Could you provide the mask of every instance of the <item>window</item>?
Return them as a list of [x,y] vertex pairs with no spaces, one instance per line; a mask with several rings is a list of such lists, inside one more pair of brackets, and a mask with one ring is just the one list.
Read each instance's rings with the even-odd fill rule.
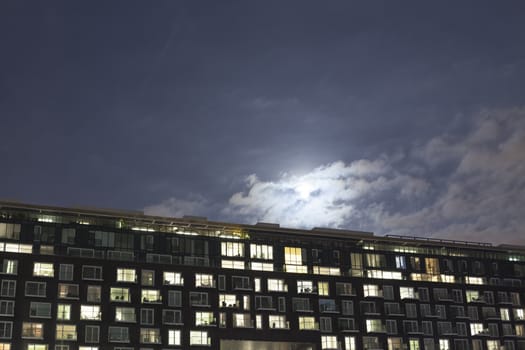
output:
[[406,269],[406,265],[405,256],[396,256],[395,259],[396,264],[396,268],[401,269]]
[[285,297],[278,297],[278,311],[281,312],[286,312],[286,301]]
[[73,279],[73,277],[74,265],[70,264],[60,264],[59,267],[59,280],[66,281],[72,281]]
[[222,307],[239,307],[239,304],[237,300],[235,295],[229,294],[220,294],[219,297],[219,306]]
[[382,296],[382,291],[380,290],[378,285],[363,285],[363,289],[364,297],[378,297]]
[[46,263],[36,262],[34,263],[33,272],[33,276],[42,277],[54,277],[54,268],[52,263]]
[[368,267],[375,267],[377,268],[382,267],[386,267],[386,259],[384,255],[382,254],[366,254],[366,263]]
[[10,300],[0,300],[0,316],[13,316],[14,314],[14,312],[15,302]]
[[344,341],[345,346],[345,350],[356,350],[356,342],[355,337],[345,336]]
[[182,274],[177,272],[164,272],[163,275],[164,285],[183,285],[183,281]]
[[249,328],[253,327],[250,314],[244,313],[234,313],[233,316],[233,327],[240,328]]
[[405,304],[406,317],[409,318],[416,318],[417,316],[417,305],[412,303],[409,303]]
[[255,306],[257,310],[264,310],[262,309],[270,310],[274,310],[275,308],[273,304],[273,298],[270,296],[255,296]]
[[240,242],[221,242],[221,253],[223,256],[236,257],[244,257],[244,243]]
[[329,294],[329,283],[325,281],[318,281],[318,294],[324,296],[328,296]]
[[182,324],[182,313],[180,310],[176,310],[164,309],[163,312],[162,316],[162,320],[163,324]]
[[140,319],[140,323],[144,325],[153,325],[154,323],[154,309],[146,308],[141,308],[140,311],[140,315],[141,315]]
[[302,265],[303,263],[302,252],[302,248],[296,247],[285,247],[285,264],[290,265]]
[[16,291],[16,281],[14,280],[1,280],[0,296],[5,297],[15,297]]
[[181,307],[181,302],[182,298],[181,293],[180,291],[170,291],[172,290],[168,291],[168,306],[175,307]]
[[315,322],[315,317],[307,316],[299,316],[299,321],[298,319],[299,326],[299,330],[314,330],[317,328]]
[[156,290],[142,289],[141,293],[141,297],[142,303],[160,303],[162,300],[161,293],[160,295],[160,290]]
[[117,279],[116,277],[117,282],[132,282],[132,283],[136,282],[136,273],[135,269],[118,268],[117,271]]
[[284,280],[280,279],[268,279],[267,283],[268,291],[271,292],[286,292],[287,290],[287,285],[286,285]]
[[373,314],[377,313],[376,309],[376,305],[375,302],[367,302],[361,301],[360,304],[361,312],[365,314]]
[[128,322],[132,323],[136,322],[135,308],[131,307],[116,307],[115,310],[115,321],[120,322]]
[[386,320],[386,332],[389,334],[397,334],[398,330],[397,327],[397,321],[395,320]]
[[25,287],[25,296],[40,297],[46,297],[46,283],[44,282],[39,282],[27,281]]
[[65,244],[75,244],[75,240],[76,232],[75,228],[64,228],[63,227],[62,232],[61,242]]
[[338,349],[337,338],[336,336],[328,335],[324,335],[326,336],[321,336],[321,349]]
[[4,223],[0,223],[0,238],[3,239],[9,239],[18,240],[19,238],[21,226],[20,224]]
[[273,263],[255,262],[250,262],[251,270],[258,271],[273,271],[274,269]]
[[4,321],[0,321],[0,339],[10,339],[12,336],[12,322]]
[[2,269],[2,273],[5,274],[10,274],[15,275],[17,274],[18,262],[17,260],[5,259],[3,260]]
[[71,314],[71,305],[69,304],[58,304],[57,307],[57,319],[60,320],[70,320]]
[[160,330],[155,328],[141,328],[140,331],[140,341],[141,343],[150,344],[155,344],[160,343]]
[[288,328],[285,315],[269,315],[269,323],[271,327],[271,328],[284,329],[288,329]]
[[99,286],[87,286],[87,300],[88,302],[99,303],[101,300],[101,287]]
[[109,327],[108,332],[108,336],[109,342],[122,342],[126,343],[130,341],[129,335],[129,331],[128,327]]
[[408,333],[418,333],[419,331],[419,329],[417,321],[413,321],[405,320],[403,322],[403,327],[405,332]]
[[500,308],[500,316],[502,321],[508,321],[510,320],[510,316],[509,309],[507,308]]
[[337,282],[336,285],[336,294],[339,295],[348,296],[353,295],[351,283],[345,283]]
[[99,326],[90,325],[86,325],[85,328],[85,342],[88,343],[98,343],[99,341],[99,336],[100,330]]
[[383,322],[379,319],[367,319],[366,322],[366,328],[367,332],[385,332],[386,330],[382,323]]
[[101,320],[101,313],[100,306],[98,305],[81,305],[80,310],[80,319],[83,320]]
[[497,340],[487,340],[487,350],[499,350],[500,346],[499,341]]
[[483,324],[481,323],[471,323],[470,326],[471,335],[483,334]]
[[343,300],[341,301],[342,309],[342,314],[345,315],[353,315],[354,311],[353,301],[349,300]]
[[82,266],[82,278],[85,280],[102,280],[102,267],[98,266]]
[[142,270],[141,273],[141,285],[146,286],[154,286],[154,281],[155,271],[151,270]]
[[168,345],[173,345],[180,346],[181,344],[181,331],[179,330],[170,329],[169,331],[168,329]]
[[452,326],[451,322],[437,322],[437,329],[438,335],[450,335],[452,332]]
[[44,336],[43,331],[43,323],[23,322],[22,325],[22,338],[35,339],[43,339]]
[[273,247],[269,245],[254,244],[250,244],[250,252],[251,258],[255,259],[259,259],[272,260],[273,258]]
[[215,284],[213,275],[209,274],[196,274],[195,277],[195,286],[198,287],[210,288],[215,287]]
[[77,338],[76,326],[74,325],[58,324],[56,326],[56,339],[59,340],[76,340]]
[[330,317],[320,317],[320,329],[321,331],[330,332],[332,331],[332,321]]
[[433,326],[431,321],[422,321],[422,331],[424,335],[432,336],[433,334]]
[[29,350],[48,350],[48,345],[46,344],[36,344],[28,343],[26,349]]
[[190,305],[195,306],[209,306],[208,301],[208,293],[190,292]]
[[233,276],[232,279],[232,283],[233,289],[249,290],[251,289],[250,278],[246,276]]
[[440,273],[439,264],[439,260],[436,258],[425,258],[425,264],[426,272],[427,274],[436,275]]
[[341,331],[349,331],[356,330],[355,325],[355,320],[352,318],[339,318],[338,321],[338,330]]
[[322,312],[339,312],[339,311],[336,304],[334,299],[319,299],[319,311]]
[[30,317],[39,318],[50,318],[51,316],[51,304],[49,303],[35,302],[31,302],[30,305]]
[[79,286],[76,284],[65,284],[59,283],[58,288],[58,298],[65,299],[78,299],[79,297]]
[[130,295],[129,288],[121,288],[111,287],[110,290],[110,300],[113,301],[126,302],[130,302]]
[[415,291],[415,288],[411,287],[400,287],[400,298],[403,299],[417,299],[417,295]]
[[190,331],[190,345],[211,345],[211,342],[207,332],[205,331]]
[[297,283],[297,293],[314,293],[313,282],[311,281],[298,280]]

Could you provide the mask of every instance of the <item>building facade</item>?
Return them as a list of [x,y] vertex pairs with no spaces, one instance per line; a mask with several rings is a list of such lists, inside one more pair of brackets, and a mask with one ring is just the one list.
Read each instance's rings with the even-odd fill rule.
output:
[[525,322],[524,301],[525,251],[523,247],[396,236],[392,237],[375,236],[371,233],[318,228],[310,230],[284,229],[275,224],[239,225],[207,221],[200,217],[170,218],[148,216],[141,213],[39,206],[0,201],[0,350],[162,350],[166,349],[297,350],[339,349],[350,350],[525,350]]

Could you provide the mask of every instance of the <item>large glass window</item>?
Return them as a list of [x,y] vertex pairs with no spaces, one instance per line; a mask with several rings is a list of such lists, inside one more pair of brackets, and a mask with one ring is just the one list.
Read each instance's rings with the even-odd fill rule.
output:
[[151,270],[141,270],[141,285],[146,286],[154,286],[155,275],[155,271]]
[[132,282],[132,283],[136,282],[136,269],[119,268],[117,270],[117,276],[116,280],[119,282]]
[[131,296],[130,298],[130,293],[129,288],[121,288],[111,287],[110,290],[110,300],[112,301],[125,302],[130,302]]
[[56,339],[59,340],[70,340],[72,341],[77,339],[76,325],[61,324],[57,324],[56,327]]
[[136,319],[135,308],[131,307],[116,307],[115,310],[115,321],[118,322],[124,322],[135,323]]
[[98,266],[82,266],[82,278],[85,280],[102,280],[102,267]]
[[57,304],[57,319],[60,320],[70,320],[71,316],[71,305],[69,304]]
[[288,288],[287,287],[284,280],[280,279],[268,279],[267,282],[267,287],[268,291],[273,292],[286,292]]
[[100,328],[99,326],[90,325],[86,325],[85,328],[85,342],[88,343],[97,343],[99,342]]
[[298,319],[299,326],[299,330],[313,330],[317,329],[317,326],[315,321],[315,317],[307,316],[299,316],[299,321]]
[[59,280],[66,281],[72,281],[73,279],[74,265],[70,264],[60,264],[59,267]]
[[163,324],[182,324],[182,312],[179,310],[164,309],[163,311],[162,320]]
[[170,329],[168,331],[168,345],[172,345],[179,346],[181,345],[181,332],[180,330]]
[[128,327],[109,327],[108,330],[108,336],[109,342],[121,342],[126,343],[130,341],[129,335],[129,331]]
[[14,280],[2,280],[1,283],[0,292],[0,296],[5,297],[15,297],[16,291],[16,281]]
[[240,242],[221,242],[221,253],[223,256],[236,257],[244,257],[244,243]]
[[141,328],[140,331],[140,342],[146,344],[157,344],[161,342],[160,335],[160,330],[156,328]]
[[87,300],[88,302],[99,303],[101,300],[101,286],[95,286],[89,285],[91,286],[87,286]]
[[206,326],[214,324],[214,316],[212,312],[195,312],[195,325],[198,326]]
[[165,285],[183,285],[184,281],[183,282],[182,274],[177,272],[164,272],[163,275],[164,282],[162,283]]
[[31,302],[30,305],[30,317],[41,318],[50,318],[51,316],[51,303],[35,302]]
[[17,274],[18,266],[18,262],[17,260],[9,259],[5,259],[3,260],[2,269],[2,273],[5,274],[10,274],[15,275]]
[[10,239],[17,240],[19,239],[21,226],[20,224],[4,223],[0,223],[0,239]]
[[255,244],[251,244],[250,247],[250,254],[251,258],[255,259],[259,259],[272,260],[273,258],[273,246],[269,245]]
[[155,290],[143,289],[141,295],[141,299],[143,303],[160,303],[162,300],[161,293],[160,295],[160,290]]
[[168,306],[173,307],[181,307],[182,305],[182,298],[181,291],[168,291]]
[[206,331],[192,331],[194,330],[190,331],[190,345],[211,345],[211,341]]
[[41,282],[27,281],[25,287],[25,294],[26,296],[39,297],[46,297],[46,284],[45,282]]
[[321,349],[337,349],[339,348],[337,342],[337,336],[329,335],[325,335],[321,336]]
[[80,319],[83,320],[101,320],[101,309],[99,305],[81,305],[80,310]]
[[269,315],[269,323],[271,328],[286,329],[288,328],[288,324],[284,315]]
[[58,288],[58,298],[65,299],[78,299],[79,297],[79,288],[78,284],[65,284],[59,283]]
[[285,247],[285,264],[290,265],[302,265],[303,263],[303,259],[302,248],[298,247]]
[[12,322],[10,321],[0,321],[0,339],[10,339],[12,336]]
[[22,338],[33,339],[43,339],[44,335],[44,331],[43,324],[41,323],[27,322],[23,322],[22,325]]
[[14,314],[14,312],[15,302],[11,300],[0,300],[0,316],[13,316]]
[[48,263],[36,262],[34,264],[33,272],[33,276],[44,277],[54,277],[54,268],[52,263]]
[[196,274],[195,277],[195,286],[198,287],[206,287],[208,288],[215,287],[215,283],[213,275],[209,274]]
[[141,318],[140,319],[141,324],[146,325],[153,325],[154,323],[154,309],[148,308],[141,308],[140,311]]

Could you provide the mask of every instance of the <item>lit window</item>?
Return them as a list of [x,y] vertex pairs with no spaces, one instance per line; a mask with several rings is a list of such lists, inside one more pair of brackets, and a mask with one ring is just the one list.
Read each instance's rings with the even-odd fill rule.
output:
[[131,269],[119,268],[117,270],[117,279],[115,279],[119,282],[132,282],[132,283],[136,282],[136,273],[135,269]]
[[300,316],[299,319],[299,330],[313,330],[317,329],[317,327],[315,321],[315,317],[305,316]]
[[2,269],[2,273],[5,274],[10,274],[15,275],[17,274],[18,262],[17,260],[5,259],[3,260]]
[[406,265],[405,256],[396,256],[395,258],[396,264],[396,268],[401,269],[406,269]]
[[81,305],[80,312],[80,319],[85,320],[101,320],[101,313],[100,306],[96,305]]
[[236,257],[244,257],[244,243],[238,242],[221,242],[221,253],[223,256]]
[[333,267],[313,266],[313,274],[321,275],[336,276],[340,276],[341,274],[340,268]]
[[314,293],[313,283],[312,281],[298,280],[297,283],[297,292],[300,293]]
[[381,254],[366,254],[366,262],[368,267],[386,267],[386,260],[385,255]]
[[155,272],[156,271],[150,270],[142,270],[141,273],[141,285],[146,286],[154,286]]
[[274,266],[273,263],[255,262],[250,262],[251,270],[258,271],[272,271],[274,270]]
[[153,290],[143,289],[141,295],[141,299],[143,303],[160,303],[162,300],[162,298],[159,290]]
[[48,350],[48,345],[44,344],[30,344],[32,343],[28,344],[27,345],[26,349],[29,350]]
[[118,322],[129,322],[133,323],[136,322],[135,308],[131,307],[116,307],[115,310],[115,321]]
[[238,301],[237,303],[236,295],[230,294],[220,294],[219,297],[219,306],[222,307],[238,307],[239,305]]
[[245,265],[244,261],[230,260],[221,260],[221,267],[223,268],[234,269],[238,269],[242,270],[245,269]]
[[427,274],[436,275],[440,273],[439,262],[440,261],[436,258],[425,258],[425,266],[426,272]]
[[302,248],[296,247],[285,247],[285,264],[290,265],[301,265],[303,264],[302,253]]
[[250,244],[250,254],[251,258],[255,259],[272,260],[273,258],[273,247],[269,245],[254,244]]
[[41,323],[24,322],[22,325],[22,338],[38,339],[42,339],[44,337],[43,330],[43,324]]
[[248,328],[253,327],[250,314],[240,313],[234,313],[233,316],[233,327],[238,328]]
[[329,294],[329,283],[324,281],[318,281],[318,294],[324,296],[328,296]]
[[363,288],[364,296],[367,297],[378,297],[382,296],[381,290],[380,290],[378,285],[364,285]]
[[268,291],[277,292],[286,292],[288,288],[287,287],[284,280],[280,279],[268,279],[267,283]]
[[269,323],[271,328],[282,329],[288,329],[288,324],[284,315],[269,315]]
[[337,341],[337,337],[335,336],[329,335],[331,336],[325,335],[327,336],[321,336],[321,349],[338,349]]
[[79,288],[78,284],[65,284],[59,283],[58,288],[58,298],[65,299],[78,299],[79,297]]
[[53,264],[51,263],[45,263],[35,262],[34,265],[33,272],[33,276],[44,277],[53,277],[54,275],[54,271]]
[[212,312],[195,312],[195,325],[198,326],[206,326],[214,324],[214,317]]
[[214,280],[213,275],[209,274],[196,274],[195,277],[195,286],[198,287],[209,287],[207,288],[215,287],[215,283]]
[[160,330],[155,328],[141,328],[140,331],[140,342],[146,344],[156,344],[160,343]]
[[345,350],[356,350],[356,341],[355,337],[347,336],[346,335],[344,339],[345,346]]
[[2,223],[0,223],[0,238],[3,239],[13,239],[18,240],[19,238],[21,226],[20,224]]
[[211,341],[209,337],[208,336],[208,332],[204,331],[190,331],[190,345],[207,345],[205,346],[211,345]]
[[180,346],[181,344],[181,331],[179,330],[170,329],[169,331],[168,329],[168,345],[173,345]]
[[110,301],[126,302],[130,302],[130,295],[129,288],[119,288],[111,287],[110,290]]
[[71,305],[69,304],[58,304],[57,307],[57,319],[60,320],[70,320],[71,314]]
[[165,272],[163,273],[164,285],[183,285],[184,281],[183,282],[182,274],[177,272]]

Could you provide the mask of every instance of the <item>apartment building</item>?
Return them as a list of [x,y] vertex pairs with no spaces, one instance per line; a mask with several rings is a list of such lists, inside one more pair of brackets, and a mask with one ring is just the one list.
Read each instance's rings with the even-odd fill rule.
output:
[[62,208],[0,201],[0,350],[166,350],[170,349],[289,350],[339,349],[343,350],[525,350],[525,317],[523,280],[525,275],[525,247],[398,236],[377,236],[371,233],[320,228],[305,230],[282,228],[275,224],[242,225],[209,221],[199,217],[172,218],[148,216],[141,213],[82,208]]

